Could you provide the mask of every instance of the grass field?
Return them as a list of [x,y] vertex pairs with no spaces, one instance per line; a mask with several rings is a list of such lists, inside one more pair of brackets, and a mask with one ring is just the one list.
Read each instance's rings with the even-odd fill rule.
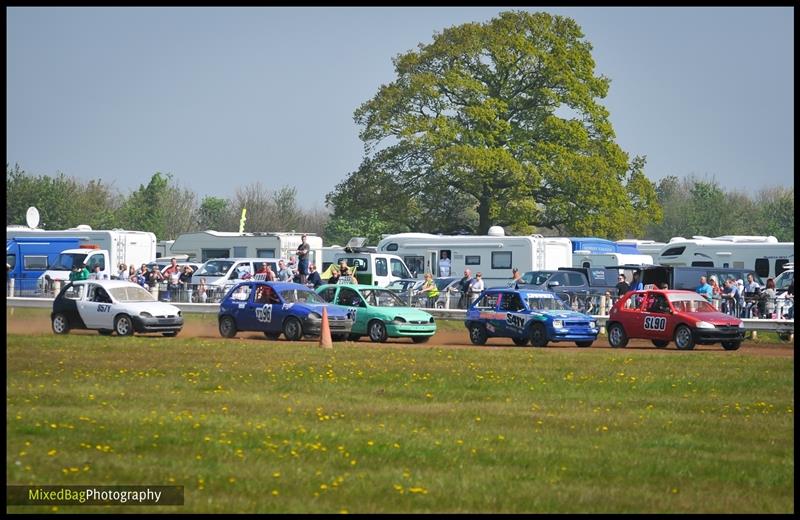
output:
[[[176,507],[59,507],[58,512],[102,511],[394,513],[411,512],[794,512],[794,358],[750,356],[720,351],[686,353],[657,351],[574,350],[353,344],[337,344],[333,350],[319,349],[315,343],[216,338],[104,337],[92,335],[54,336],[48,332],[40,335],[7,334],[7,484],[184,484],[186,503]],[[11,512],[52,511],[50,507],[6,507]]]

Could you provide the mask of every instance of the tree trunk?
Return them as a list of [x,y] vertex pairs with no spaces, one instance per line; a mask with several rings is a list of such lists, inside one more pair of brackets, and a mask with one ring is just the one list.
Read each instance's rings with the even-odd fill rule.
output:
[[479,224],[477,232],[478,235],[486,235],[491,224],[489,215],[491,202],[491,196],[488,190],[484,189],[481,197],[479,200],[478,212],[479,216]]

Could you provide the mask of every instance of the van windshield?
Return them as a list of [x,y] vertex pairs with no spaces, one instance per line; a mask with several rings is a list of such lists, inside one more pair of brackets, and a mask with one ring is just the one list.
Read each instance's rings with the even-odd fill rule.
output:
[[522,277],[524,283],[534,285],[543,285],[550,277],[553,273],[545,272],[534,271],[525,273]]
[[61,253],[48,268],[49,270],[70,271],[73,265],[83,265],[83,264],[88,254],[82,253]]
[[234,262],[229,260],[209,260],[202,266],[196,274],[200,276],[218,277],[223,276],[229,271]]

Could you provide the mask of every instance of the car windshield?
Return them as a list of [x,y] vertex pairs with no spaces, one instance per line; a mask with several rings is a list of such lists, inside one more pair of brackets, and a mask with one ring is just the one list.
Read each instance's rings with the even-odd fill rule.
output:
[[536,285],[542,285],[548,280],[552,273],[540,272],[530,272],[525,274],[523,277],[524,282],[529,284]]
[[783,291],[787,290],[789,286],[793,281],[793,271],[787,271],[777,276],[774,281],[775,283],[775,287],[777,291]]
[[409,286],[416,283],[416,281],[404,280],[395,280],[389,284],[386,288],[390,290],[399,291],[403,291],[407,290]]
[[215,277],[224,276],[235,262],[228,260],[210,260],[203,265],[196,274],[199,276],[206,276]]
[[110,288],[108,291],[114,300],[120,302],[151,302],[156,301],[152,294],[141,287],[137,285],[126,286]]
[[568,310],[564,304],[563,301],[550,295],[529,295],[526,300],[528,307],[532,310]]
[[285,303],[304,303],[321,304],[326,302],[314,292],[310,290],[294,289],[289,289],[280,292],[280,295]]
[[369,305],[381,307],[402,307],[406,306],[401,299],[397,297],[395,293],[386,289],[362,289],[360,292]]
[[61,253],[48,268],[50,270],[64,270],[68,271],[71,270],[73,265],[83,265],[87,255],[83,253]]
[[668,298],[677,312],[716,312],[716,309],[703,297],[698,294],[688,293],[683,294],[679,293],[668,294]]

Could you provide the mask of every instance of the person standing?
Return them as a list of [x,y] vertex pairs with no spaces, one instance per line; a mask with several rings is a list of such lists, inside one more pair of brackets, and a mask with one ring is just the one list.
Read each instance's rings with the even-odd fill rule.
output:
[[441,277],[449,277],[451,272],[451,259],[450,259],[447,251],[441,251],[441,257],[439,261],[439,271]]
[[617,292],[617,296],[620,297],[627,293],[630,290],[630,286],[627,282],[623,273],[618,276],[618,282],[616,285]]
[[436,285],[431,274],[429,273],[425,273],[424,278],[424,282],[420,290],[420,293],[424,293],[427,298],[427,307],[430,308],[434,307],[439,295],[438,287]]
[[323,283],[319,274],[316,270],[315,264],[311,263],[313,264],[309,264],[308,269],[309,273],[307,277],[306,285],[310,284],[315,289]]
[[291,282],[293,277],[293,273],[284,260],[280,258],[278,265],[277,280],[284,282]]
[[469,269],[465,269],[463,278],[459,281],[457,285],[461,294],[459,298],[458,307],[462,309],[467,309],[469,302],[469,291],[472,284],[474,280],[471,277],[471,272]]
[[310,245],[307,242],[307,235],[303,234],[301,237],[301,242],[296,251],[298,262],[297,268],[299,272],[300,280],[300,284],[305,284],[307,280],[309,264],[308,262],[309,258]]
[[469,304],[475,301],[485,288],[481,271],[475,274],[475,278],[469,289],[470,298],[469,299]]
[[640,277],[640,272],[636,271],[633,275],[633,279],[630,285],[630,290],[635,291],[640,291],[644,289],[643,283],[641,282]]
[[699,280],[700,284],[695,291],[699,294],[703,296],[710,302],[712,301],[713,293],[712,287],[708,284],[705,276],[701,276]]
[[512,285],[514,289],[518,289],[521,282],[521,275],[519,272],[518,268],[514,267],[512,270],[512,281],[511,285]]
[[206,278],[201,276],[200,281],[197,287],[197,294],[198,298],[201,303],[207,303],[207,291]]

